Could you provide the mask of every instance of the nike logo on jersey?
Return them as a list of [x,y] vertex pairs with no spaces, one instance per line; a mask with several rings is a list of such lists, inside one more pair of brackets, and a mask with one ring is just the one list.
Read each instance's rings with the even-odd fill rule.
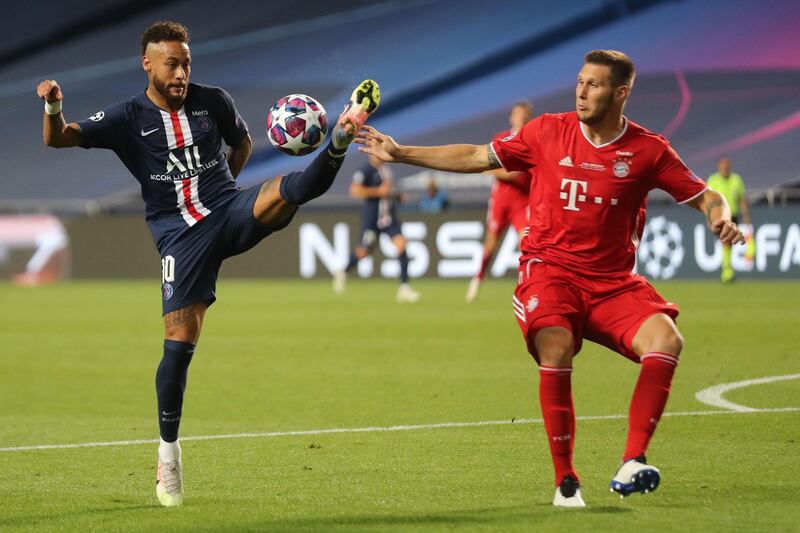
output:
[[143,128],[140,132],[141,136],[145,137],[157,131],[158,131],[159,128],[154,128],[154,129],[146,131]]

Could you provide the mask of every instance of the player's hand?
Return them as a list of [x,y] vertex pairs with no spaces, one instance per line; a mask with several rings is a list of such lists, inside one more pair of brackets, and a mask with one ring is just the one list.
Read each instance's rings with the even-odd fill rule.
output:
[[63,94],[58,83],[54,80],[43,80],[37,87],[37,96],[49,103],[54,103],[63,100]]
[[397,155],[401,148],[392,137],[383,134],[371,126],[365,125],[359,131],[354,141],[359,144],[359,151],[372,155],[386,162],[391,162],[395,161]]
[[720,241],[724,244],[732,245],[745,242],[744,235],[737,225],[737,224],[730,220],[720,219],[711,224],[711,231],[719,237]]

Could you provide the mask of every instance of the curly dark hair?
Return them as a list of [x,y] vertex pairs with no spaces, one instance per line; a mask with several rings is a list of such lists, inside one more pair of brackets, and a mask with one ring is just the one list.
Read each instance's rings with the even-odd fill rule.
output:
[[188,44],[190,40],[189,30],[183,25],[177,22],[171,21],[159,21],[154,23],[143,32],[141,43],[141,52],[144,56],[148,43],[156,43],[164,41],[176,41]]

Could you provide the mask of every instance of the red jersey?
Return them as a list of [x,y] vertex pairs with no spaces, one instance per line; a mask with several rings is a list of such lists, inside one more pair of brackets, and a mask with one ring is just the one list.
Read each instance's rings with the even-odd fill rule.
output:
[[663,189],[680,203],[688,202],[701,194],[706,188],[705,183],[686,167],[666,139],[626,119],[623,132],[611,142],[596,146],[587,139],[575,112],[560,114],[545,114],[529,122],[514,136],[492,142],[490,146],[506,170],[527,171],[535,168],[536,176],[529,195],[530,214],[529,231],[521,244],[522,260],[537,258],[547,263],[558,265],[584,275],[626,275],[633,270],[639,230],[637,223],[649,191],[655,188]]
[[[496,199],[513,201],[517,199],[527,201],[530,191],[533,171],[529,170],[524,172],[512,180],[502,180],[496,178],[491,190],[491,198]],[[506,130],[497,133],[493,138],[493,142],[502,140],[511,136],[512,134],[510,130]]]

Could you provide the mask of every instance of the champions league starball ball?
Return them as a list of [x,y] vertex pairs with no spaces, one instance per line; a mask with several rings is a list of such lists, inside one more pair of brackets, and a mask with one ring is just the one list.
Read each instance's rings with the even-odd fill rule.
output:
[[309,154],[321,145],[325,138],[328,130],[327,115],[322,105],[312,97],[301,94],[291,94],[278,100],[269,111],[266,122],[266,133],[272,145],[276,148],[289,155],[298,156]]

